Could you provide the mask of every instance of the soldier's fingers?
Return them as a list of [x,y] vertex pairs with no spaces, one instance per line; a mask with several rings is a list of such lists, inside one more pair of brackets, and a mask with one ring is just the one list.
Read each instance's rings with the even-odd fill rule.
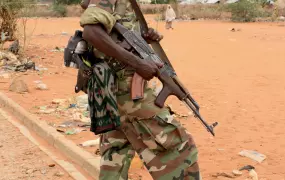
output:
[[148,31],[147,35],[148,33],[148,37],[151,37],[153,35],[154,31],[154,29],[153,28],[149,28]]
[[159,39],[159,35],[157,34],[154,35],[150,38],[154,41],[157,41]]
[[163,67],[163,63],[155,63],[158,68],[162,68]]
[[161,41],[164,37],[163,35],[159,35],[159,39],[158,37],[157,41]]
[[159,41],[163,39],[163,37],[160,33],[159,34],[156,30],[153,36],[152,35],[152,40],[157,41]]
[[151,34],[153,29],[151,28],[149,28],[147,32],[143,32],[143,37],[145,38],[149,38],[150,34]]
[[149,38],[152,40],[157,40],[159,37],[159,33],[158,32],[154,30],[152,34],[151,34]]

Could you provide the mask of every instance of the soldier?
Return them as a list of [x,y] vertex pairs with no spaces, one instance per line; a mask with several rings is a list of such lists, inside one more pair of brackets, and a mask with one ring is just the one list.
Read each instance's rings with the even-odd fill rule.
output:
[[[103,133],[100,137],[100,151],[102,156],[100,166],[100,180],[124,180],[128,179],[128,172],[131,162],[134,157],[136,151],[154,180],[201,180],[197,159],[197,149],[192,137],[180,123],[171,116],[168,108],[159,108],[154,105],[155,97],[152,90],[145,87],[144,94],[144,99],[136,101],[131,100],[130,89],[131,79],[135,72],[142,76],[144,79],[149,80],[156,76],[158,69],[161,65],[153,62],[148,62],[140,61],[138,57],[124,49],[113,41],[111,37],[115,32],[112,31],[115,22],[121,22],[123,26],[134,31],[140,31],[138,22],[132,9],[129,0],[83,0],[81,6],[85,10],[81,17],[80,24],[83,28],[83,38],[94,47],[94,53],[97,59],[108,60],[112,59],[116,62],[127,65],[123,69],[115,70],[117,84],[116,103],[118,106],[121,125],[114,130]],[[144,39],[149,42],[151,40],[160,41],[163,37],[151,28],[148,33],[143,35]],[[89,83],[88,91],[89,103],[96,100],[92,99],[95,88],[92,83]],[[114,82],[110,83],[114,86]],[[92,105],[90,110],[92,112]]]

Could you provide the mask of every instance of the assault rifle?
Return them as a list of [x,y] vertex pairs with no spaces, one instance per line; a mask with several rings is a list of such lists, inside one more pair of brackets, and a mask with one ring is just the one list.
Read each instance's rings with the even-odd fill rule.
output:
[[[141,34],[131,31],[127,29],[119,23],[115,23],[114,29],[123,37],[123,39],[120,44],[126,49],[138,55],[142,60],[152,61],[163,64],[163,67],[159,69],[158,75],[158,79],[162,82],[163,86],[161,91],[156,98],[155,105],[161,108],[163,107],[166,100],[170,95],[174,95],[180,100],[185,103],[188,108],[193,111],[194,116],[199,119],[206,129],[215,137],[214,127],[218,125],[217,121],[211,125],[208,125],[206,121],[204,121],[199,112],[199,106],[197,102],[193,99],[189,92],[184,86],[178,78],[171,64],[162,48],[158,42],[152,42],[152,49],[142,37]],[[132,81],[131,94],[133,100],[143,98],[143,89],[145,80],[142,77],[135,73]],[[146,22],[140,9],[137,4],[136,0],[130,0],[131,4],[140,23],[141,27],[142,33],[148,33],[148,27]]]

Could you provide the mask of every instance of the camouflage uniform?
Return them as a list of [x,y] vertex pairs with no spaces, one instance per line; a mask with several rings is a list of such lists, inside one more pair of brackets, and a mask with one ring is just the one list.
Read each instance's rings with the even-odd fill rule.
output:
[[[182,127],[180,123],[171,116],[167,108],[159,108],[154,105],[155,97],[151,89],[145,88],[144,100],[132,101],[130,94],[130,82],[135,71],[132,68],[128,67],[117,72],[118,89],[117,98],[118,107],[120,112],[121,120],[121,127],[117,130],[106,132],[101,137],[100,145],[101,159],[100,180],[124,180],[128,179],[128,172],[131,162],[134,157],[136,152],[140,157],[154,180],[200,180],[201,178],[197,161],[197,150],[195,144],[191,135]],[[85,11],[81,18],[81,25],[101,23],[105,28],[108,33],[110,33],[115,21],[122,18],[124,26],[132,30],[138,30],[138,24],[132,11],[130,4],[127,0],[119,0],[115,1],[103,0],[98,0],[96,6],[90,7]],[[95,50],[98,58],[107,59],[109,58]]]

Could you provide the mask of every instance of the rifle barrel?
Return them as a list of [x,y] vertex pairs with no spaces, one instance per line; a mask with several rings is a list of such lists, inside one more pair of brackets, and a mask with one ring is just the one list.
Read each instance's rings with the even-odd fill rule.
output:
[[199,119],[202,124],[207,130],[209,132],[214,136],[215,136],[214,130],[213,129],[217,124],[217,123],[216,121],[213,125],[209,126],[204,120],[201,116],[199,112],[195,107],[195,105],[193,105],[191,101],[188,98],[183,101],[189,109],[193,111],[195,117]]

